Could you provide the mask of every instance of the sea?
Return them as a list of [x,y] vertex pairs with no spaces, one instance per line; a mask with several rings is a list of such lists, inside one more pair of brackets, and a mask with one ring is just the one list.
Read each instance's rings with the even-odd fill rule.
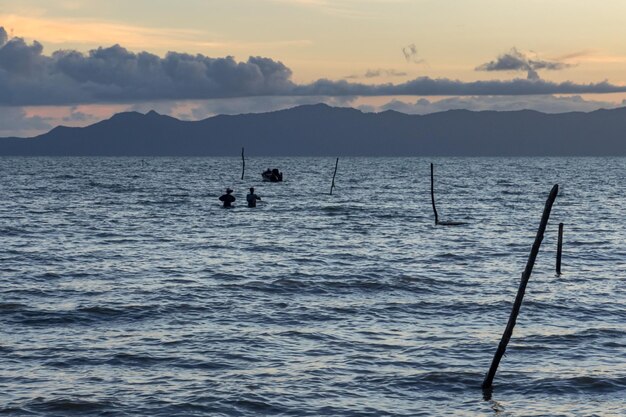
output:
[[[0,157],[0,415],[27,416],[626,416],[626,158],[339,158],[334,191],[330,194],[336,159],[299,157],[249,158],[242,177],[241,157],[201,158]],[[559,190],[510,343],[489,392],[480,389],[506,325],[549,193],[555,183]],[[457,226],[435,226],[430,190],[430,163],[434,164],[435,199],[440,220],[465,223]],[[558,223],[564,223],[562,275],[555,274]],[[261,171],[277,167],[284,175],[283,183],[261,182]],[[234,189],[235,208],[223,209],[218,199],[227,187]],[[251,186],[262,199],[256,208],[246,208],[245,196]]]

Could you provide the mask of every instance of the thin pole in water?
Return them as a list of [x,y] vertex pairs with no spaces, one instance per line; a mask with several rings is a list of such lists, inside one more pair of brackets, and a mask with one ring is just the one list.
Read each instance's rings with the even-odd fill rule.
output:
[[524,271],[522,275],[516,298],[507,324],[489,370],[482,384],[483,390],[488,390],[492,387],[492,383],[501,359],[505,352],[509,341],[512,335],[514,326],[521,307],[527,284],[531,275],[532,271],[544,234],[549,218],[552,206],[558,193],[558,184],[553,186],[546,202],[540,224]]
[[439,221],[438,218],[438,214],[436,209],[434,193],[434,166],[432,162],[430,165],[431,185],[431,197],[432,205],[435,217],[435,225],[438,225]]
[[333,191],[333,190],[335,187],[335,178],[337,171],[339,158],[337,158],[334,172],[332,180],[332,182],[330,190],[330,195],[332,195]]
[[241,180],[243,180],[244,179],[245,167],[244,147],[243,146],[241,151],[242,165],[242,171]]
[[562,255],[563,233],[563,229],[564,225],[563,223],[559,223],[558,234],[557,252],[556,263],[556,272],[557,276],[561,276],[561,259]]

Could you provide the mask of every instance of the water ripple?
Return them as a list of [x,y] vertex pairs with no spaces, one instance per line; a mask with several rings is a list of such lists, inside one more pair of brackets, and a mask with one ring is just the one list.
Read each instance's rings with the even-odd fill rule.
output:
[[[439,218],[467,223],[461,227],[435,227],[430,198],[429,158],[341,158],[334,195],[328,195],[335,158],[251,158],[242,182],[238,158],[145,158],[147,165],[134,158],[0,158],[0,239],[0,414],[15,416],[361,416],[622,415],[626,405],[626,285],[626,224],[622,218],[626,204],[626,158],[434,158]],[[491,400],[484,400],[480,386],[506,323],[549,188],[557,182],[561,187],[513,335],[497,374]],[[562,276],[554,276],[556,224],[566,224]],[[284,184],[261,183],[258,173],[273,165],[287,173]],[[225,187],[235,188],[236,209],[223,211],[217,199]],[[245,190],[253,185],[264,200],[256,209],[245,208]]]

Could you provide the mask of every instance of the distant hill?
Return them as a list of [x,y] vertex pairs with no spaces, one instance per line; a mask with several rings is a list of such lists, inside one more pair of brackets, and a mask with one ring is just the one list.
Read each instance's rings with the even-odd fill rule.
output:
[[201,121],[183,121],[151,111],[145,115],[135,112],[119,113],[108,119],[83,128],[57,127],[45,134],[32,138],[0,138],[0,155],[68,155],[135,156],[207,156],[238,155],[243,145],[248,155],[287,156],[305,155],[310,156],[417,156],[421,155],[464,156],[513,156],[626,155],[626,108],[580,113],[546,114],[529,110],[508,112],[455,110],[425,115],[409,115],[396,112],[366,113],[350,108],[335,108],[320,104],[267,113],[212,117]]

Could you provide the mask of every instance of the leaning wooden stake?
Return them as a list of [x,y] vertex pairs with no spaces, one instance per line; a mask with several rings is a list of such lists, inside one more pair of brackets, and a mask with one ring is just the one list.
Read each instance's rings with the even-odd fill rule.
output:
[[435,225],[439,225],[438,215],[435,204],[434,189],[434,168],[433,163],[430,164],[431,180],[431,197],[432,205],[435,217]]
[[557,251],[556,264],[556,272],[557,276],[561,276],[561,260],[562,254],[563,234],[563,230],[564,224],[559,222],[558,237]]
[[338,166],[338,162],[339,158],[337,158],[334,172],[332,180],[332,182],[330,190],[330,195],[332,195],[334,187],[335,187],[335,178],[337,171]]
[[506,350],[509,341],[512,335],[523,299],[526,287],[532,271],[544,234],[545,230],[550,214],[552,206],[558,193],[558,183],[552,189],[546,202],[541,220],[534,243],[531,250],[525,269],[522,275],[520,284],[514,304],[506,327],[494,357],[490,368],[482,384],[483,391],[491,388],[499,363]]
[[242,147],[241,155],[242,159],[242,171],[241,180],[243,180],[244,179],[245,167],[244,147]]

